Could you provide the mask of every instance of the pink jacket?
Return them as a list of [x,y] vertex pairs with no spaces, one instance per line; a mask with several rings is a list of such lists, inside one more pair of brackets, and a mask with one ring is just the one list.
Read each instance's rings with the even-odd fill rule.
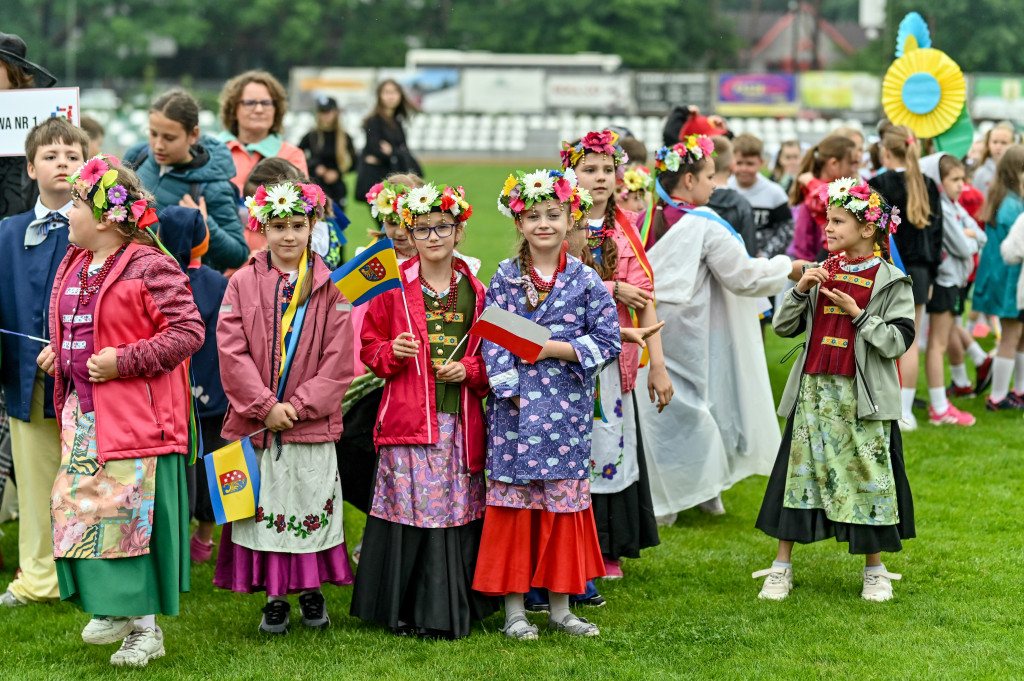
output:
[[[279,300],[281,277],[269,264],[270,251],[251,257],[249,264],[231,276],[222,304],[217,327],[221,380],[229,402],[221,436],[232,441],[264,428],[264,419],[278,400],[276,396],[280,369],[281,311]],[[282,442],[317,443],[336,441],[342,433],[341,401],[353,378],[351,357],[353,338],[350,316],[351,305],[330,281],[330,271],[319,256],[314,256],[313,289],[283,396],[296,410],[299,420],[291,429],[281,431]],[[272,440],[272,433],[265,431],[252,439],[255,446],[266,448]]]
[[[436,444],[439,440],[435,394],[434,372],[428,360],[429,343],[422,289],[419,284],[419,258],[415,257],[399,266],[405,290],[390,290],[372,300],[362,324],[361,337],[362,345],[361,358],[376,376],[387,379],[374,433],[374,445],[410,445]],[[472,335],[467,341],[465,357],[461,361],[466,368],[467,376],[462,384],[460,416],[469,471],[475,473],[483,470],[486,453],[486,431],[481,401],[490,389],[481,353],[481,338]],[[421,352],[414,358],[399,359],[393,354],[392,341],[401,333],[409,331],[405,303],[409,309],[416,339],[421,342]],[[466,262],[456,257],[453,262],[457,271],[469,278],[476,297],[475,321],[484,310],[485,288],[470,272]],[[421,373],[417,374],[414,361],[419,364]]]
[[[230,181],[243,193],[245,182],[254,167],[264,156],[258,152],[249,153],[241,142],[236,139],[224,141],[231,153],[237,173]],[[307,160],[303,151],[290,143],[282,141],[281,146],[276,156],[290,162],[298,168],[304,176],[308,176]]]
[[[98,295],[94,320],[95,348],[116,347],[119,378],[92,386],[98,459],[101,464],[106,461],[187,452],[189,444],[189,410],[191,406],[186,363],[189,357],[201,347],[204,339],[204,327],[189,287],[188,278],[175,261],[155,248],[132,242],[116,263]],[[58,309],[60,295],[69,287],[77,286],[86,251],[70,244],[67,253],[58,269],[50,300],[50,345],[59,352],[63,330]],[[62,412],[67,395],[60,362],[55,362],[54,403],[58,415]]]
[[[654,291],[653,283],[644,270],[639,258],[623,231],[636,225],[639,219],[639,214],[619,208],[617,217],[615,233],[613,237],[618,249],[619,257],[614,279],[604,283],[614,300],[615,281],[620,281],[634,285],[650,293]],[[638,372],[640,355],[638,346],[631,343],[624,343],[618,359],[623,392],[634,390]],[[617,309],[620,326],[629,328],[633,326],[629,308],[625,305],[617,302]],[[640,243],[638,232],[634,229],[636,243]]]

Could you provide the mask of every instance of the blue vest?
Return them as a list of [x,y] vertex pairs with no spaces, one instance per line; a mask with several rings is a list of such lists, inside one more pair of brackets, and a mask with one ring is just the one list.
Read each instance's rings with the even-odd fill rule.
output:
[[[24,240],[28,225],[35,219],[34,209],[24,213],[9,217],[0,222],[0,328],[45,338],[49,337],[49,309],[50,296],[57,270],[66,253],[69,242],[67,227],[52,231],[42,244],[26,248]],[[0,334],[0,380],[5,394],[7,409],[11,417],[24,421],[29,421],[32,395],[37,370],[36,359],[42,348],[42,343],[8,334]],[[47,375],[46,382],[44,416],[51,418],[56,417],[53,404],[53,379]]]

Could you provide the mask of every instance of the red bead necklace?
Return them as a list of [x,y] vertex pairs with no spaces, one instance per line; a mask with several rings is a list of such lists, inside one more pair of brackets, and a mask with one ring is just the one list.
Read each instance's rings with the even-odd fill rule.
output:
[[284,280],[283,295],[284,299],[290,302],[294,294],[295,285],[290,282],[290,276],[283,271],[271,262],[270,265],[280,276]]
[[823,264],[822,266],[829,274],[832,279],[842,270],[844,265],[856,265],[867,261],[875,257],[875,253],[866,256],[850,258],[843,254],[831,255]]
[[456,309],[458,293],[458,281],[456,273],[453,267],[448,290],[443,307],[440,301],[440,293],[434,289],[425,279],[421,272],[419,279],[421,285],[434,294],[434,301],[432,305],[434,312],[444,314]]
[[537,272],[534,267],[531,259],[529,263],[529,270],[530,278],[536,290],[542,293],[549,293],[553,288],[559,274],[565,269],[566,261],[563,256],[560,260],[559,265],[551,279],[550,282],[545,281]]
[[87,251],[85,257],[82,268],[79,273],[80,285],[78,299],[80,308],[88,304],[92,296],[99,292],[107,276],[111,270],[118,255],[126,249],[125,244],[114,253],[108,256],[104,261],[98,273],[94,276],[92,285],[88,283],[89,276],[88,272],[93,260],[93,251]]

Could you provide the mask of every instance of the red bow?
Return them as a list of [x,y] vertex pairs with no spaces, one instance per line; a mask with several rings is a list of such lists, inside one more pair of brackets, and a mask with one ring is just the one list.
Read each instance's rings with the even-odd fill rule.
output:
[[142,215],[137,221],[137,226],[139,230],[144,229],[157,222],[158,220],[156,212],[154,208],[150,207],[144,211]]

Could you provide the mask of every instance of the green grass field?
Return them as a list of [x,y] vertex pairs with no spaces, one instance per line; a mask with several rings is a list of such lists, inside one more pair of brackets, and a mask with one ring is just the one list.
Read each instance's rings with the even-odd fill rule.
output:
[[[675,526],[661,530],[662,545],[625,564],[626,579],[598,584],[609,605],[584,613],[603,630],[599,639],[577,640],[543,631],[540,641],[514,643],[497,632],[503,620],[499,613],[477,626],[468,640],[444,642],[399,638],[347,616],[351,587],[325,589],[334,626],[323,633],[295,628],[288,636],[270,640],[256,634],[263,598],[213,590],[211,563],[192,569],[192,592],[182,596],[182,615],[161,619],[168,655],[142,671],[111,668],[107,659],[117,646],[89,647],[79,637],[87,617],[70,605],[57,603],[0,611],[0,679],[381,679],[739,679],[1012,679],[1024,677],[1024,610],[1021,606],[1024,469],[1019,444],[1022,428],[1020,413],[984,413],[981,398],[957,403],[978,415],[978,425],[967,430],[927,425],[904,438],[908,474],[913,489],[919,538],[907,542],[904,552],[886,557],[887,568],[904,574],[892,602],[872,605],[859,599],[861,561],[833,541],[796,549],[794,560],[797,589],[785,603],[759,601],[751,572],[769,566],[775,543],[752,527],[766,479],[750,478],[723,495],[728,515],[712,518],[694,510],[682,513]],[[484,259],[483,280],[489,278],[497,261],[513,253],[513,227],[493,207],[507,167],[430,167],[430,178],[464,184],[475,210],[462,251]],[[794,342],[769,335],[767,354],[775,395],[779,396],[789,368],[778,362]],[[17,553],[17,523],[6,523],[0,545],[8,565],[0,574],[0,589],[12,577]],[[345,506],[349,547],[358,542],[363,522],[361,514]],[[369,216],[352,209],[356,222],[349,234],[358,234]]]

